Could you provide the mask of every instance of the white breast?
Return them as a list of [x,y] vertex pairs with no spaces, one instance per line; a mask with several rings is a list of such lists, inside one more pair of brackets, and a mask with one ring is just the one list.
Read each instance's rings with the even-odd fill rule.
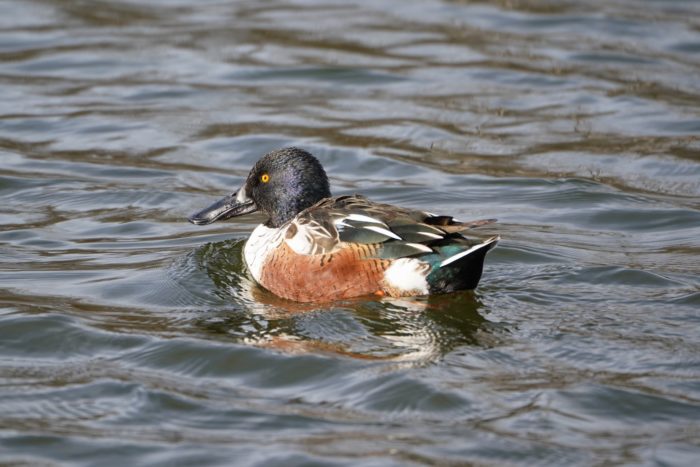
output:
[[270,252],[276,249],[285,238],[286,228],[280,229],[275,229],[269,228],[260,223],[251,234],[244,247],[244,259],[254,279],[258,282],[260,281],[263,266]]

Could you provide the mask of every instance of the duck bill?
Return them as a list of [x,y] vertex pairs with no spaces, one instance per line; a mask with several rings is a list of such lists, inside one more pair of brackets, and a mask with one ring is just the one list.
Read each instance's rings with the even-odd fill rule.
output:
[[206,225],[221,220],[243,215],[257,211],[258,208],[252,199],[247,196],[243,187],[235,193],[216,202],[204,209],[188,217],[188,221],[196,225]]

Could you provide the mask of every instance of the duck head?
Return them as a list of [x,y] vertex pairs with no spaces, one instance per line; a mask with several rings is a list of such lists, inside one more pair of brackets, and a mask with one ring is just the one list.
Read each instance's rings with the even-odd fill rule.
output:
[[243,186],[237,191],[189,217],[190,222],[197,225],[204,225],[257,211],[263,212],[268,218],[264,225],[276,229],[293,218],[298,213],[323,199],[331,196],[327,175],[318,160],[307,151],[293,147],[277,150],[266,154],[253,166]]

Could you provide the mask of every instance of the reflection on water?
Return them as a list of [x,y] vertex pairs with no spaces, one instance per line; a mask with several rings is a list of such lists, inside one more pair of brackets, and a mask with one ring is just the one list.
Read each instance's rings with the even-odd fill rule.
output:
[[[438,296],[405,298],[359,299],[325,305],[298,303],[280,298],[262,288],[246,275],[242,256],[243,240],[227,240],[207,244],[196,250],[197,266],[206,271],[214,286],[214,294],[228,304],[227,309],[213,313],[207,313],[194,320],[195,326],[228,339],[288,351],[310,351],[329,352],[364,359],[382,359],[421,362],[434,360],[460,345],[484,345],[494,337],[488,333],[497,330],[496,324],[487,322],[477,311],[482,305],[478,297],[472,291]],[[212,288],[209,284],[198,284],[189,277],[181,282],[184,287]],[[185,277],[186,267],[176,274]]]
[[[700,202],[700,6],[690,1],[521,2],[517,1],[325,2],[321,0],[249,2],[6,0],[0,4],[0,464],[224,465],[327,464],[347,465],[476,464],[695,464],[700,408],[698,341]],[[238,186],[260,154],[292,144],[311,150],[328,169],[334,194],[362,193],[375,200],[469,218],[498,218],[500,223],[479,230],[485,237],[499,233],[504,240],[489,254],[479,290],[428,298],[358,300],[315,306],[279,300],[249,280],[241,261],[241,247],[260,217],[197,229],[186,222],[186,214]]]

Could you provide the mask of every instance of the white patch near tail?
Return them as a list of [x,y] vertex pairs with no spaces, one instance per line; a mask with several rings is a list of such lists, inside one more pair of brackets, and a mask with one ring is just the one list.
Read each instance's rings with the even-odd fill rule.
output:
[[421,294],[428,294],[429,290],[426,278],[429,267],[426,263],[414,258],[401,258],[393,261],[391,265],[384,273],[384,279],[389,286],[399,291],[412,292],[417,292]]
[[476,245],[462,252],[456,254],[446,259],[441,262],[439,267],[444,267],[480,249],[487,247],[501,239],[498,235],[494,237],[490,238],[484,242]]

